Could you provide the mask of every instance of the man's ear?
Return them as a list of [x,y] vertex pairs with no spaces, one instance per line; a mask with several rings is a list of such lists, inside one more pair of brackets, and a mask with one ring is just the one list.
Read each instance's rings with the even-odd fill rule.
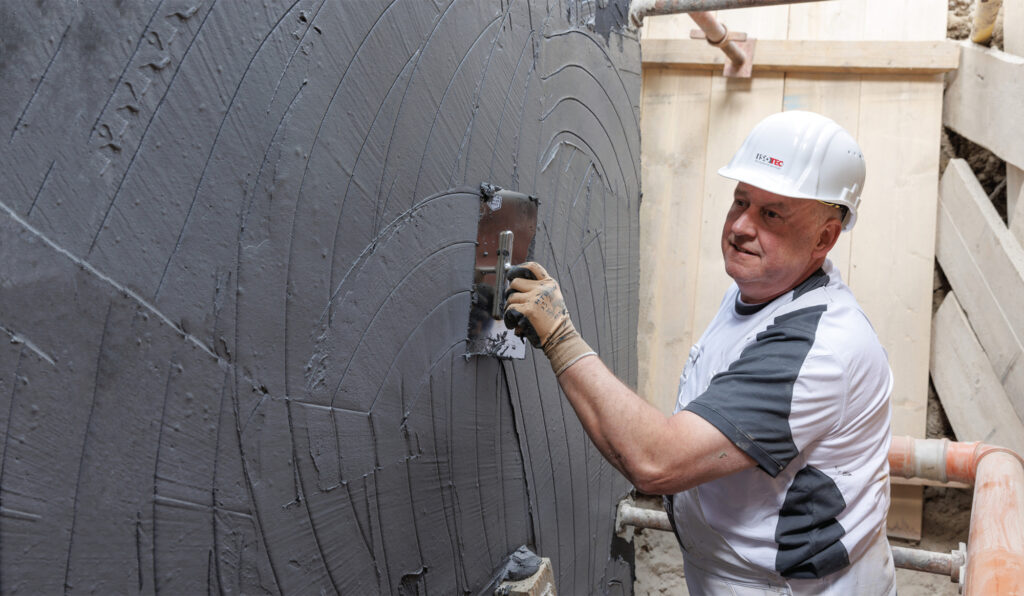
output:
[[842,230],[842,225],[839,218],[831,217],[824,222],[819,231],[816,244],[814,248],[814,257],[820,257],[825,256],[832,249],[836,243]]

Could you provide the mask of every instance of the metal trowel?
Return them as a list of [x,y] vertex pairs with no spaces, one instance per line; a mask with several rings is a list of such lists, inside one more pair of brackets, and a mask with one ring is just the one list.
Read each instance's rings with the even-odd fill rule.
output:
[[469,317],[467,355],[481,355],[521,359],[525,357],[525,342],[506,328],[502,320],[504,309],[504,294],[507,287],[506,273],[512,265],[531,260],[536,229],[539,200],[535,197],[501,188],[484,182],[481,186],[481,195],[471,307]]

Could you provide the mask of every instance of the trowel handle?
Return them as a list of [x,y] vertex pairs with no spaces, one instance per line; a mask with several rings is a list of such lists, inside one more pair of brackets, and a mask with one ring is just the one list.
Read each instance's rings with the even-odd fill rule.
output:
[[508,282],[506,275],[511,266],[511,258],[513,246],[513,232],[509,230],[500,232],[498,245],[497,256],[495,267],[495,294],[492,303],[492,308],[491,315],[493,319],[502,320],[505,304],[504,294],[508,286]]

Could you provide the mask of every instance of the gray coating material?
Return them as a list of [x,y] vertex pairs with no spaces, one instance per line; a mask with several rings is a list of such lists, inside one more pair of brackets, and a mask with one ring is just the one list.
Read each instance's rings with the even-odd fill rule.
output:
[[589,444],[542,357],[510,363],[464,356],[480,181],[544,197],[535,255],[561,281],[579,329],[624,380],[636,383],[639,45],[624,29],[626,2],[470,1],[177,1],[0,2],[0,307],[0,573],[0,592],[450,593],[478,591],[519,544],[550,558],[563,593],[631,591],[628,557],[612,553],[614,505],[628,486]]

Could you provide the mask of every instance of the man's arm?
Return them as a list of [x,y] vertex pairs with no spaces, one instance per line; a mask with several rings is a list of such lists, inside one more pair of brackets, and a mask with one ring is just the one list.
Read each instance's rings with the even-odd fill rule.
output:
[[586,356],[567,368],[557,379],[589,436],[601,453],[641,491],[652,494],[670,494],[691,488],[702,483],[755,466],[754,461],[737,447],[716,428],[699,416],[684,410],[668,418],[627,387],[595,356]]
[[641,398],[618,379],[581,339],[570,320],[557,284],[541,266],[529,262],[510,273],[511,280],[505,323],[515,328],[518,335],[527,337],[547,355],[562,387],[588,435],[602,454],[640,490],[653,494],[670,494],[754,466],[754,461],[739,449],[715,427],[696,414],[686,411],[667,417]]

